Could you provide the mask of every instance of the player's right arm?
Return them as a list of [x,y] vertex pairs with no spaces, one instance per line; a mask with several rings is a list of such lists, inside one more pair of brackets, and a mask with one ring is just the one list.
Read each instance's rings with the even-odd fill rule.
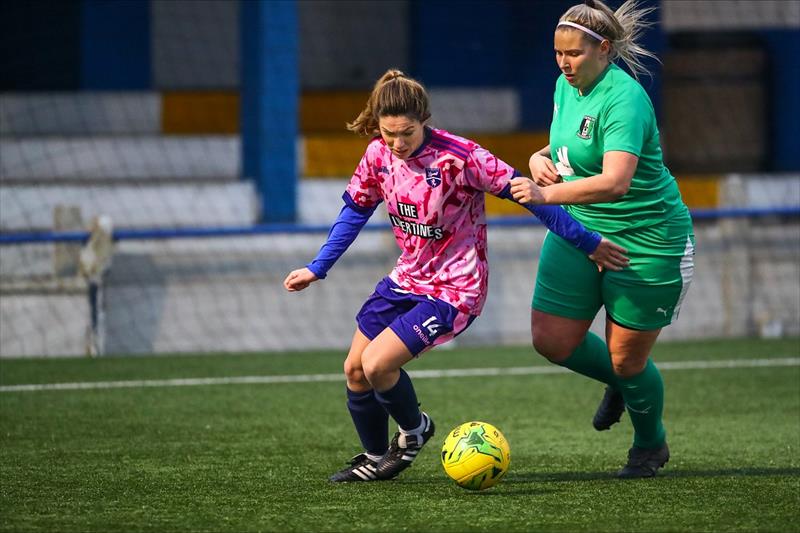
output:
[[561,178],[552,160],[549,144],[538,151],[533,153],[529,160],[529,166],[533,180],[538,186],[542,187],[554,184],[560,182]]
[[354,241],[375,210],[382,200],[380,190],[370,158],[370,146],[362,158],[343,196],[345,204],[332,226],[325,243],[320,249],[315,259],[304,267],[290,272],[284,282],[284,287],[290,292],[296,292],[304,289],[317,280],[325,278],[329,270]]
[[346,191],[343,196],[345,203],[332,226],[326,241],[320,249],[315,259],[303,268],[292,271],[284,281],[285,288],[291,292],[303,290],[313,282],[326,277],[329,270],[353,242],[376,209],[377,204],[369,208],[362,208],[355,203]]
[[367,222],[377,206],[369,208],[360,208],[353,202],[348,193],[344,193],[345,205],[341,210],[329,233],[327,240],[318,253],[314,260],[303,268],[292,271],[283,282],[285,287],[290,293],[302,290],[309,286],[312,282],[325,278],[330,269],[357,237],[363,227]]

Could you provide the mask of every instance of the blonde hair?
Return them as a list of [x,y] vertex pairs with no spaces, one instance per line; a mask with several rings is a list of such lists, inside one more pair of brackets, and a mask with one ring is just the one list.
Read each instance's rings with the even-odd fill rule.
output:
[[[600,0],[586,0],[585,3],[572,6],[560,17],[559,22],[571,22],[582,25],[599,34],[609,41],[611,45],[611,50],[609,54],[609,61],[614,61],[619,58],[626,64],[634,76],[638,80],[640,74],[650,74],[643,62],[643,58],[647,57],[659,61],[657,56],[643,47],[637,42],[645,29],[653,24],[645,18],[657,8],[649,7],[640,8],[636,0],[626,0],[615,12]],[[563,26],[558,29],[569,29]]]
[[377,134],[379,117],[388,116],[404,116],[423,122],[430,118],[429,99],[427,92],[421,83],[405,75],[402,71],[395,69],[389,69],[375,84],[372,92],[364,108],[353,122],[347,123],[347,129],[360,135],[369,136]]

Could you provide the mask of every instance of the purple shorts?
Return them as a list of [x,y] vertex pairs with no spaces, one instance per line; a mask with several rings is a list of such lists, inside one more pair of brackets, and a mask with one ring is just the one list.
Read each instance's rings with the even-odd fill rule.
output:
[[464,331],[476,317],[462,312],[446,302],[427,295],[417,295],[401,288],[388,277],[385,277],[378,283],[374,292],[363,305],[356,317],[358,328],[371,341],[387,327],[397,334],[408,348],[412,355],[416,356],[431,347],[445,343]]

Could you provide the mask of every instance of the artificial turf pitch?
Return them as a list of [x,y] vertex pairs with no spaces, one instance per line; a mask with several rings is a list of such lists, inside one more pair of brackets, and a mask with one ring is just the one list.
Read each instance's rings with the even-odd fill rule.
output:
[[[663,370],[667,396],[665,418],[672,459],[656,479],[621,481],[612,475],[624,463],[632,432],[627,416],[610,431],[598,433],[590,425],[603,386],[571,373],[420,378],[414,381],[422,407],[434,417],[439,431],[411,468],[394,482],[331,484],[326,478],[360,450],[345,405],[343,380],[275,383],[137,386],[107,389],[17,391],[0,388],[0,531],[96,532],[179,531],[451,531],[675,531],[797,531],[800,525],[800,367],[797,362],[784,366]],[[342,352],[282,354],[177,356],[0,361],[0,386],[22,384],[341,373]],[[499,427],[511,443],[512,457],[510,471],[500,485],[483,492],[467,492],[449,481],[439,464],[439,450],[448,429],[471,419],[483,419]],[[790,339],[660,343],[655,349],[657,362],[752,360],[800,357],[800,340]],[[438,350],[407,366],[409,370],[550,366],[527,348]]]

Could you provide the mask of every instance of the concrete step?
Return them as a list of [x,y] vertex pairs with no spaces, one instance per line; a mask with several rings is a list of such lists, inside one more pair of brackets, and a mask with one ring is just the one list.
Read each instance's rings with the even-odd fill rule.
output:
[[74,206],[80,209],[82,219],[87,223],[92,217],[103,214],[111,216],[116,228],[171,228],[205,226],[233,226],[254,224],[258,218],[258,204],[255,189],[251,182],[242,181],[223,184],[201,185],[90,186],[0,186],[0,231],[19,231],[46,230],[53,227],[53,219],[56,206]]
[[189,178],[194,179],[236,179],[240,174],[240,144],[238,136],[228,135],[213,136],[170,137],[160,136],[68,137],[42,137],[0,138],[0,175],[4,181],[45,179],[50,180],[113,180],[124,179],[155,180]]
[[[238,90],[173,90],[158,92],[66,92],[6,93],[0,96],[0,136],[44,136],[144,135],[169,134],[237,134],[240,126],[240,96]],[[464,88],[434,87],[429,89],[433,124],[456,133],[506,133],[518,130],[521,119],[519,93],[511,87],[484,88]],[[345,123],[354,120],[363,108],[369,96],[369,90],[327,90],[307,91],[300,95],[298,104],[300,133],[345,133]]]
[[6,93],[0,96],[0,136],[73,135],[158,134],[161,127],[161,96],[154,92],[47,92],[43,93]]

